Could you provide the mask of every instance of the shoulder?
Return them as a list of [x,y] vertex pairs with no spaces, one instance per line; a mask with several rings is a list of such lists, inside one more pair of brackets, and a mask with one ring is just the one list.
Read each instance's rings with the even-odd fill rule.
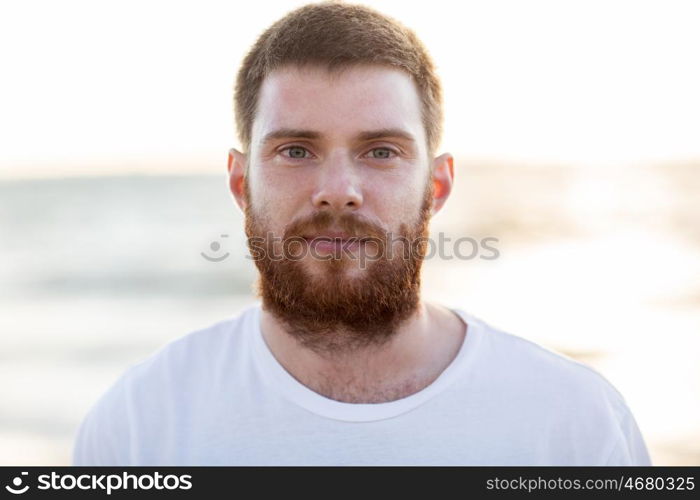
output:
[[599,399],[603,397],[615,406],[616,411],[623,411],[624,399],[621,394],[606,377],[589,365],[574,359],[564,354],[517,335],[495,327],[478,318],[466,315],[474,327],[474,333],[480,336],[479,343],[479,355],[476,361],[481,371],[485,371],[495,380],[530,393],[556,394],[560,398]]
[[235,315],[190,332],[166,344],[142,360],[129,366],[116,383],[131,386],[132,391],[150,392],[151,384],[158,384],[158,389],[162,391],[169,385],[176,386],[180,390],[194,383],[200,383],[203,378],[215,376],[216,372],[227,369],[236,362],[235,358],[245,355],[245,348],[253,328],[257,306],[252,306]]
[[129,366],[107,389],[93,405],[83,419],[75,436],[73,455],[74,465],[122,465],[131,463],[130,443],[138,440],[135,432],[162,425],[155,417],[174,404],[181,409],[189,406],[176,403],[203,397],[208,390],[214,390],[214,381],[226,379],[223,372],[236,365],[236,357],[244,356],[246,341],[254,322],[257,306],[251,306],[237,315],[216,322],[175,339],[144,359]]
[[463,317],[474,326],[472,331],[477,338],[471,378],[496,398],[503,401],[525,421],[537,422],[552,435],[597,446],[600,463],[645,465],[649,460],[642,437],[628,404],[619,390],[596,369],[566,355],[514,334],[492,326],[480,319],[462,312]]

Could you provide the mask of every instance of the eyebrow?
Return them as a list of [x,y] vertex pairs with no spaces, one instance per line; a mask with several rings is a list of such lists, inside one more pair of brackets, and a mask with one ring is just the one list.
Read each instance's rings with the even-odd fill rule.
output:
[[[363,131],[354,138],[359,141],[365,141],[386,138],[398,138],[415,143],[416,139],[411,133],[399,128],[384,128],[375,130]],[[312,130],[288,128],[280,128],[265,135],[262,140],[262,144],[266,144],[273,140],[294,138],[315,139],[323,139],[323,134]]]

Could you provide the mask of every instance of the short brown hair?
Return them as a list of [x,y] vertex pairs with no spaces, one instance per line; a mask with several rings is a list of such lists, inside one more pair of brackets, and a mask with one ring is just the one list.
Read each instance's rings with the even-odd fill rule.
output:
[[364,63],[386,65],[405,70],[416,83],[422,103],[422,117],[426,135],[428,150],[431,156],[438,146],[441,138],[443,117],[441,84],[436,74],[433,62],[423,44],[412,31],[393,19],[365,6],[346,4],[336,1],[318,3],[306,5],[289,13],[269,27],[258,39],[246,56],[238,73],[235,86],[234,109],[239,139],[246,152],[250,149],[251,133],[261,86],[266,76],[274,70],[286,65],[319,65],[333,71]]

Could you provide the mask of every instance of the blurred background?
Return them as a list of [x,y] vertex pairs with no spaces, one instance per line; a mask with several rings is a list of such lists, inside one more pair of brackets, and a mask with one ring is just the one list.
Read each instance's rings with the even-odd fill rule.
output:
[[[442,150],[455,154],[456,189],[431,228],[452,237],[497,238],[498,260],[428,260],[424,268],[424,297],[466,310],[494,326],[535,341],[593,366],[621,391],[637,419],[656,465],[700,465],[700,72],[697,62],[699,4],[691,1],[447,1],[373,1],[370,5],[412,27],[433,54],[445,88],[446,124]],[[232,86],[240,60],[259,34],[285,13],[306,1],[225,2],[90,1],[30,1],[0,3],[0,334],[0,465],[69,465],[74,434],[86,411],[126,368],[173,339],[230,316],[253,302],[254,265],[247,258],[241,215],[226,187],[226,155],[237,144],[232,116]]]

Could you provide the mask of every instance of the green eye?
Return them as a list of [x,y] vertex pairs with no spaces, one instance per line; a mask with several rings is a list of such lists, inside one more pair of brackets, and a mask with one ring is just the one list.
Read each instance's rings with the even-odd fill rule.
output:
[[296,159],[302,159],[306,158],[307,149],[300,146],[291,146],[281,150],[287,152],[289,158]]
[[374,148],[370,153],[375,153],[371,156],[375,159],[390,159],[396,152],[389,148],[383,147],[378,148]]

